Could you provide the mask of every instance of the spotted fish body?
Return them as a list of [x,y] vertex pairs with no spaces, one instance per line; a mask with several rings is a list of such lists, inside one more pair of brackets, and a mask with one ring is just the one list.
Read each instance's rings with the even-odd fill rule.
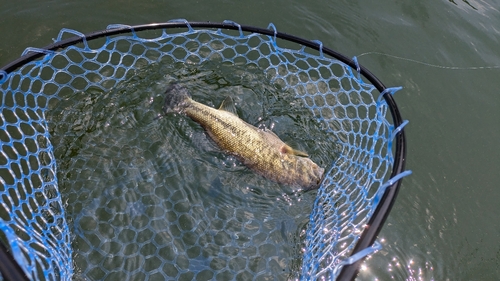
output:
[[279,183],[294,186],[299,186],[305,189],[313,189],[318,187],[322,178],[324,170],[307,157],[305,153],[292,149],[275,135],[272,131],[259,129],[245,122],[231,112],[210,107],[192,100],[186,88],[176,83],[167,87],[164,112],[173,112],[185,114],[201,125],[220,148],[226,152],[235,156],[246,166],[265,177]]

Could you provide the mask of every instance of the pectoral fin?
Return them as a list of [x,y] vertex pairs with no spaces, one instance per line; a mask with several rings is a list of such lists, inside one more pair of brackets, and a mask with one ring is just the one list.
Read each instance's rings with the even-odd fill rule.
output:
[[293,155],[301,157],[309,157],[309,155],[305,152],[298,150],[293,149],[291,146],[283,142],[275,133],[268,129],[262,129],[264,130],[260,130],[261,134],[265,137],[267,141],[275,147],[279,149],[281,153]]
[[281,147],[281,153],[294,155],[302,157],[309,157],[309,155],[305,152],[298,150],[293,149],[293,148],[286,144]]

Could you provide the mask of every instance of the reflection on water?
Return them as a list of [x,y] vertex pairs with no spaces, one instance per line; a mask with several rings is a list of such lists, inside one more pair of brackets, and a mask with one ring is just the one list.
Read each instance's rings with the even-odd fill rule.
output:
[[[435,269],[433,263],[425,260],[425,256],[430,253],[419,253],[415,249],[417,245],[413,247],[411,252],[403,252],[398,250],[397,243],[391,242],[384,238],[379,237],[379,241],[382,243],[383,249],[372,255],[367,258],[360,268],[360,272],[358,276],[357,280],[403,280],[416,281],[435,280]],[[397,255],[389,254],[395,251]]]

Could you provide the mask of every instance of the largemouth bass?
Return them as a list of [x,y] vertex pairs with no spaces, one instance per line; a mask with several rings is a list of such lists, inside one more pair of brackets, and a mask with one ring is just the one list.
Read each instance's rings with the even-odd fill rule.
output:
[[223,105],[219,110],[192,100],[188,90],[179,84],[173,84],[167,87],[164,108],[165,113],[173,112],[187,115],[202,126],[214,142],[224,151],[234,156],[245,165],[257,173],[277,183],[301,187],[305,189],[314,189],[318,187],[325,171],[308,158],[308,154],[291,148],[269,129],[259,129],[241,120],[236,114],[229,111],[223,110]]

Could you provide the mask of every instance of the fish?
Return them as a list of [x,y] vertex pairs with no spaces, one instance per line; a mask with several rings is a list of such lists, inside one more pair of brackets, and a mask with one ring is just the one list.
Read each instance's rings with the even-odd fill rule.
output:
[[233,103],[224,101],[219,109],[211,107],[193,100],[187,88],[176,82],[168,86],[165,92],[165,100],[163,108],[165,114],[174,113],[186,115],[204,128],[208,135],[219,147],[223,151],[234,156],[244,165],[258,174],[277,183],[298,187],[309,190],[318,188],[323,178],[324,169],[320,167],[309,158],[307,153],[294,149],[281,140],[275,133],[268,129],[260,129],[244,121],[237,116]]

